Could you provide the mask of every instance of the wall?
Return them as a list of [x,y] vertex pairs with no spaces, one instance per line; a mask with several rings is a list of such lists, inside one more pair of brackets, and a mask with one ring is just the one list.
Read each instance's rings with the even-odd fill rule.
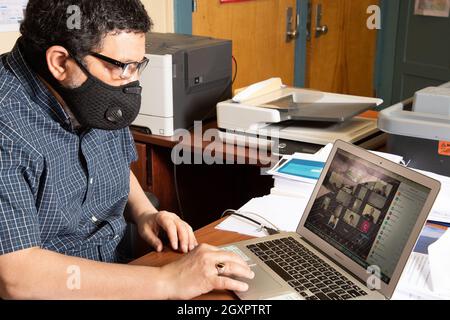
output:
[[154,32],[174,32],[174,3],[173,5],[174,0],[142,0],[153,21],[155,25],[153,29]]
[[4,53],[10,51],[14,45],[16,41],[19,36],[19,33],[17,32],[4,32],[0,33],[0,53]]
[[[153,31],[158,32],[174,32],[174,17],[173,0],[142,0],[143,3],[152,19],[155,24]],[[5,32],[0,34],[0,54],[7,52],[11,50],[20,34],[17,32]]]

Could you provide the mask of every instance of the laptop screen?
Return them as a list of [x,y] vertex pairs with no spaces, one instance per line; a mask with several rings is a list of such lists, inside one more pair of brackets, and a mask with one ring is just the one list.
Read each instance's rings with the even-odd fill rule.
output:
[[431,191],[430,189],[347,152],[343,150],[338,149],[321,186],[315,201],[305,222],[305,227],[363,267],[378,266],[381,272],[381,280],[388,285],[413,229]]

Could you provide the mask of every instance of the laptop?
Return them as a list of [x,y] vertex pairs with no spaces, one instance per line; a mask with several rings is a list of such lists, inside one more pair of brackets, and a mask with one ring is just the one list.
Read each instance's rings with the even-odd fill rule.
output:
[[393,293],[440,189],[439,182],[360,148],[342,141],[337,141],[324,168],[296,231],[292,233],[285,233],[237,243],[222,248],[235,252],[245,259],[255,273],[254,280],[238,279],[249,283],[249,290],[245,292],[236,292],[239,298],[245,300],[274,299],[327,300],[391,299]]

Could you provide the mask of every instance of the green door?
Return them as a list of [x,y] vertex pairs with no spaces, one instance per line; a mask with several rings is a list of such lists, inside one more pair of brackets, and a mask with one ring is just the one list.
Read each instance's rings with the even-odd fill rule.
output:
[[393,90],[393,103],[412,97],[417,90],[430,86],[435,86],[450,81],[450,18],[415,15],[414,12],[415,0],[400,0],[398,32],[396,47]]

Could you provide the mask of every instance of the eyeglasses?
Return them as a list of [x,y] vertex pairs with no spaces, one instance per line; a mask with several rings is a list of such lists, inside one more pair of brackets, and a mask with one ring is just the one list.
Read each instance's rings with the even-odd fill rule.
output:
[[145,57],[141,62],[134,62],[124,63],[120,61],[116,60],[95,52],[90,52],[90,55],[117,67],[113,69],[113,77],[122,79],[126,80],[129,79],[138,72],[139,76],[140,76],[149,63],[149,59]]

